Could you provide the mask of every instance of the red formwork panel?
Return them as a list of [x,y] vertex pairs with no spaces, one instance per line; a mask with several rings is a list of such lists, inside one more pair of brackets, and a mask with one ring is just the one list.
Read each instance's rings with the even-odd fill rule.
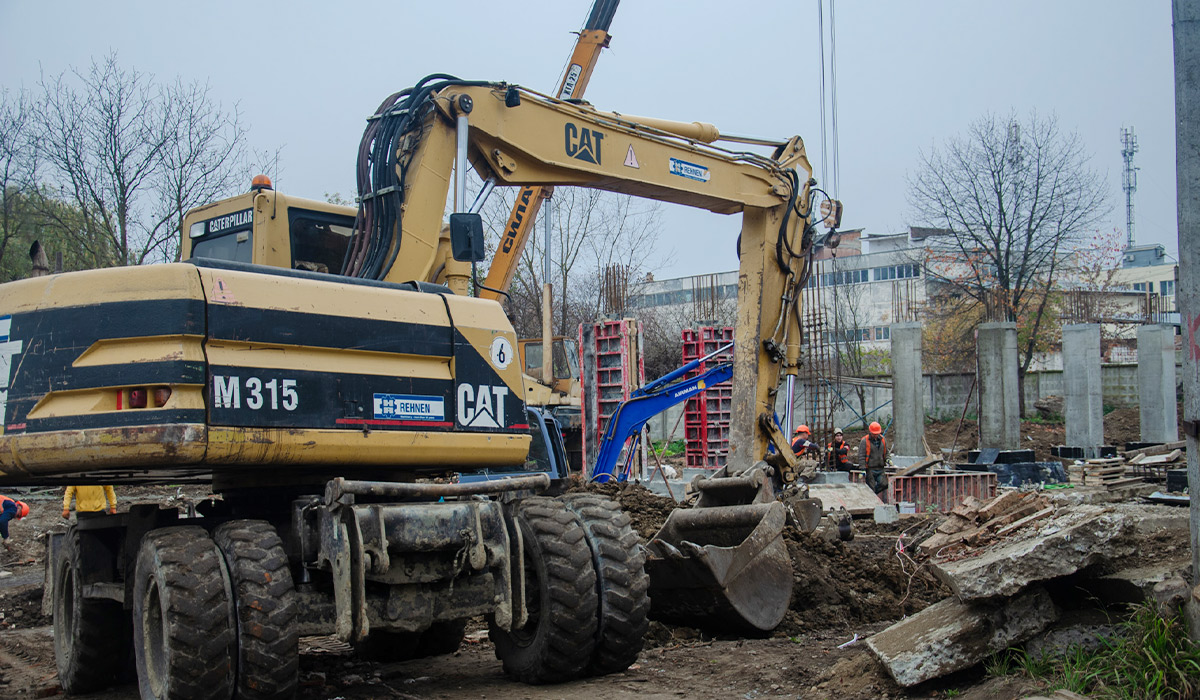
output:
[[[685,465],[690,468],[703,468],[716,469],[724,466],[727,458],[732,398],[731,384],[726,382],[708,388],[702,393],[686,402],[684,415],[685,435]],[[697,329],[684,329],[682,333],[682,360],[686,363],[716,352],[733,341],[734,332],[732,327],[701,327]],[[711,357],[688,376],[694,376],[703,372],[715,365],[732,360],[732,350]]]
[[644,367],[642,355],[631,343],[631,338],[637,335],[637,321],[629,319],[601,321],[594,324],[594,334],[596,405],[596,420],[585,428],[587,445],[599,445],[610,418],[621,403],[629,398],[632,391],[644,383]]
[[963,501],[968,495],[984,501],[994,498],[997,492],[998,478],[994,472],[963,472],[961,473],[903,476],[889,476],[891,503],[908,502],[915,503],[917,512],[935,511],[948,512]]

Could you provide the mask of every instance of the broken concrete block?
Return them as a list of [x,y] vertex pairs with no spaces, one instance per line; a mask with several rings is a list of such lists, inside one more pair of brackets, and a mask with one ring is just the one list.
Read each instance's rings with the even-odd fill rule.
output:
[[868,639],[867,644],[898,684],[907,687],[975,665],[991,654],[1023,641],[1045,628],[1057,618],[1057,612],[1049,595],[1043,588],[1036,587],[1018,596],[995,605],[979,603],[964,603],[951,597],[897,623]]
[[1080,506],[1063,515],[1043,523],[1042,529],[1031,537],[1015,537],[982,550],[976,556],[932,565],[932,571],[964,601],[1012,596],[1030,584],[1067,575],[1105,560],[1118,558],[1132,553],[1133,545],[1128,537],[1133,527],[1125,515],[1097,506]]
[[1175,575],[1156,584],[1152,590],[1152,596],[1164,613],[1172,614],[1181,609],[1186,602],[1190,586],[1181,575]]
[[[1177,574],[1182,567],[1179,562],[1170,562],[1163,564],[1157,564],[1121,570],[1079,583],[1083,588],[1106,604],[1137,603],[1154,599],[1155,586]],[[1186,587],[1182,598],[1186,598]]]

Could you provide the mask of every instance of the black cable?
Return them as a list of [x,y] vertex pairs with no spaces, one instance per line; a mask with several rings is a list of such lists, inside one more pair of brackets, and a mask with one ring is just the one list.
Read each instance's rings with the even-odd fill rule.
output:
[[[352,239],[343,262],[342,274],[362,278],[383,280],[392,268],[400,250],[402,234],[402,206],[407,173],[406,153],[401,153],[400,146],[407,135],[423,127],[429,115],[435,108],[432,97],[450,85],[483,86],[493,84],[483,81],[463,81],[450,74],[430,74],[413,86],[397,92],[385,99],[369,122],[361,140],[356,171],[359,191],[359,210]],[[409,152],[419,146],[420,138],[409,145]]]

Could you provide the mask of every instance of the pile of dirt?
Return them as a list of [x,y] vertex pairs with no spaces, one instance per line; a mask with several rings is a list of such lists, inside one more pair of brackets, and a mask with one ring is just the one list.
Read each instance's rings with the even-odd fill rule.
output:
[[1121,408],[1116,409],[1104,416],[1104,435],[1107,443],[1123,449],[1126,442],[1137,442],[1141,440],[1140,425],[1140,408]]
[[[807,534],[789,526],[783,533],[793,564],[793,594],[790,608],[775,636],[785,636],[825,629],[850,629],[863,624],[895,620],[924,608],[948,595],[947,589],[919,564],[897,546],[897,542],[916,542],[916,530],[924,531],[936,525],[923,520],[883,525],[862,521],[855,523],[856,537],[849,542],[831,541],[818,534]],[[655,534],[678,504],[672,499],[654,494],[639,485],[594,484],[585,488],[617,500],[628,514],[643,541],[647,541]],[[693,638],[695,633],[663,626],[650,631],[651,643],[665,644]]]
[[897,542],[912,540],[907,534],[901,541],[898,536],[859,534],[850,542],[831,541],[817,534],[806,534],[789,527],[784,534],[794,569],[793,597],[790,608],[777,632],[789,636],[818,629],[853,629],[865,624],[895,620],[923,609],[947,596],[949,592],[925,567],[899,548]]

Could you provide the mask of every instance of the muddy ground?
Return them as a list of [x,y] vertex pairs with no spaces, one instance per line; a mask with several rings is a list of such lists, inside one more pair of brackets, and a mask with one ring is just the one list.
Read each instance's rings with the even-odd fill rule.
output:
[[[907,614],[914,613],[948,595],[946,590],[910,553],[914,544],[937,525],[938,516],[913,516],[887,526],[856,520],[853,541],[843,542],[789,529],[785,535],[795,569],[792,604],[782,625],[767,639],[718,638],[690,628],[652,623],[639,661],[623,673],[553,686],[532,687],[509,681],[502,673],[482,619],[473,620],[460,651],[448,656],[390,664],[361,661],[333,638],[304,638],[301,645],[301,699],[429,698],[549,699],[554,698],[754,698],[777,697],[854,698],[910,697],[1017,698],[1039,690],[1037,682],[1017,677],[987,678],[979,667],[912,689],[897,688],[866,649],[863,639]],[[22,496],[34,508],[30,517],[11,525],[14,547],[0,556],[0,692],[11,698],[48,697],[59,694],[49,620],[41,614],[43,533],[66,525],[59,517],[61,490],[44,489]],[[623,505],[643,539],[653,534],[675,506],[672,500],[656,496],[639,487],[599,487]],[[202,488],[117,487],[121,509],[135,502],[155,502],[165,506],[183,506],[206,495]],[[1062,426],[1025,423],[1023,429],[1041,459],[1049,459],[1048,446],[1062,443]],[[1188,557],[1185,534],[1150,540],[1139,557]],[[957,421],[926,426],[932,449],[951,445]],[[1137,410],[1131,414],[1108,414],[1106,428],[1136,433]],[[136,687],[130,684],[86,697],[102,700],[137,697]],[[959,449],[974,447],[973,426],[963,425]]]

